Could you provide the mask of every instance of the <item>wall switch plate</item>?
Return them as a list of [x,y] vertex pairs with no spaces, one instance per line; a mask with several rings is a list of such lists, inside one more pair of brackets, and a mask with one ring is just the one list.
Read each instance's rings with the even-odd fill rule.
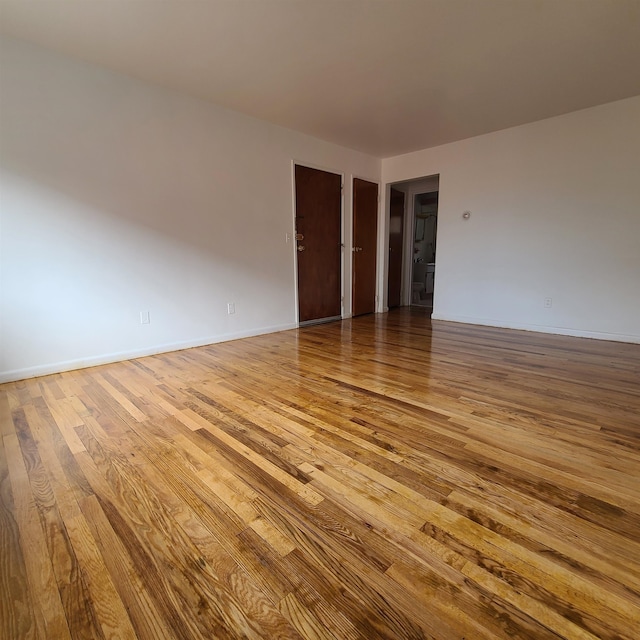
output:
[[552,298],[550,297],[546,297],[544,300],[544,307],[547,308],[551,308],[552,306]]
[[235,303],[231,302],[227,304],[228,315],[236,314],[235,313]]
[[290,233],[286,233],[286,242],[289,243],[290,243],[292,238],[292,234]]
[[140,323],[143,324],[149,324],[150,322],[150,316],[149,311],[141,311],[140,314]]

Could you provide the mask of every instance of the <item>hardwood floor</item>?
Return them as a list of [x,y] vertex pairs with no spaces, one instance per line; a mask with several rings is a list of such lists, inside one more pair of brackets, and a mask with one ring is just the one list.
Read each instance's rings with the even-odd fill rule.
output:
[[424,310],[405,310],[39,378],[0,386],[0,638],[161,638],[482,639],[497,638],[638,639],[640,627],[640,346],[430,321]]

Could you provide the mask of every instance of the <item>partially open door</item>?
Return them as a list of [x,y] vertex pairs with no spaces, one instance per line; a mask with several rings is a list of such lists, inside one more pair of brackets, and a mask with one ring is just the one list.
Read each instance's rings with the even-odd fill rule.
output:
[[404,222],[405,194],[397,189],[391,188],[389,232],[389,257],[388,280],[388,308],[396,307],[401,305],[402,270],[403,262],[403,240]]

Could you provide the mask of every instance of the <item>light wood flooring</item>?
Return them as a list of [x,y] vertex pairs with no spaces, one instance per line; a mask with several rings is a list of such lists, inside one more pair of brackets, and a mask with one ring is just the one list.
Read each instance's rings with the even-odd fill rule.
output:
[[265,638],[482,640],[492,638],[640,639],[640,346],[430,321],[423,309],[404,310],[24,381],[0,386],[0,638],[188,639]]

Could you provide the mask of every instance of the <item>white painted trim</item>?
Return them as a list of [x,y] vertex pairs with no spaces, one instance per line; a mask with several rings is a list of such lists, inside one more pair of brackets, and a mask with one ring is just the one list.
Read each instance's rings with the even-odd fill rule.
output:
[[450,316],[433,313],[431,317],[434,320],[486,326],[510,329],[529,331],[552,334],[621,342],[636,343],[640,344],[640,336],[614,333],[587,331],[575,330],[569,328],[520,323],[514,323],[484,318],[461,316],[454,315]]
[[378,258],[377,281],[376,286],[378,302],[377,301],[376,313],[383,313],[388,311],[388,275],[389,233],[390,201],[390,192],[391,188],[390,184],[381,182],[380,189],[380,197],[378,213]]
[[291,243],[292,261],[294,276],[294,321],[299,327],[299,304],[298,281],[298,268],[297,243],[296,236],[297,232],[296,223],[296,182],[295,175],[296,159],[291,159],[291,185],[292,229]]
[[209,345],[244,338],[290,330],[297,328],[297,323],[282,325],[277,325],[253,330],[231,333],[185,341],[163,344],[136,350],[116,352],[80,359],[47,364],[23,369],[0,372],[0,383],[11,382],[41,376],[117,362],[164,353]]

